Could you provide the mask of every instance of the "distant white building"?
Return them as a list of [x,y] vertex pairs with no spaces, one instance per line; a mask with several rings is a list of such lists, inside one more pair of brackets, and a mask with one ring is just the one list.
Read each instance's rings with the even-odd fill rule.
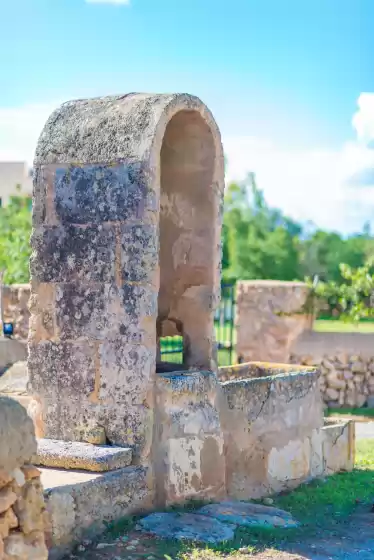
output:
[[17,186],[21,188],[20,192],[24,195],[32,196],[32,171],[28,166],[26,162],[0,162],[0,205],[6,205],[12,195],[18,195]]

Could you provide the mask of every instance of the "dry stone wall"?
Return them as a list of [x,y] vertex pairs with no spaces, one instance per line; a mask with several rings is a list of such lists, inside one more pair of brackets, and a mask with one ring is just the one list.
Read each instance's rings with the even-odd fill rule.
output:
[[13,285],[7,285],[3,286],[3,295],[4,317],[5,322],[11,322],[14,326],[14,338],[22,340],[27,340],[28,334],[30,313],[28,308],[28,304],[30,296],[30,284],[15,284]]
[[332,408],[345,407],[355,407],[374,406],[374,336],[369,334],[349,333],[322,333],[312,332],[306,333],[297,341],[292,349],[290,360],[293,364],[315,365],[319,366],[321,371],[320,384],[321,393],[325,404]]
[[33,425],[24,408],[14,400],[4,397],[0,397],[0,560],[47,560],[48,554],[46,543],[46,534],[48,530],[48,521],[40,478],[40,471],[32,465],[32,459],[36,452],[36,443]]

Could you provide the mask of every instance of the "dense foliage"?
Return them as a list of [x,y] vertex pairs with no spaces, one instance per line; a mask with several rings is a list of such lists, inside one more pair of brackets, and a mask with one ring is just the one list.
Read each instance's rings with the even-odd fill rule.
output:
[[30,249],[29,240],[31,232],[31,210],[30,198],[20,195],[12,197],[8,205],[0,208],[0,271],[4,272],[3,282],[7,284],[18,283],[25,283],[29,281],[29,265]]
[[314,283],[312,286],[313,292],[316,297],[315,302],[317,307],[324,309],[339,317],[347,320],[356,322],[362,319],[374,319],[374,259],[370,257],[364,265],[355,269],[345,264],[340,264],[340,272],[344,281],[339,284],[333,281],[327,283],[323,282]]
[[[374,254],[374,240],[367,225],[363,227],[363,232],[345,238],[337,233],[304,226],[288,218],[279,210],[270,208],[265,201],[262,191],[256,185],[254,176],[250,175],[244,183],[234,183],[228,186],[225,195],[225,207],[223,231],[223,274],[225,281],[240,279],[257,279],[302,280],[306,277],[318,276],[321,282],[326,283],[332,282],[338,285],[346,283],[345,271],[362,267],[369,257]],[[341,267],[341,263],[345,263],[348,268]]]

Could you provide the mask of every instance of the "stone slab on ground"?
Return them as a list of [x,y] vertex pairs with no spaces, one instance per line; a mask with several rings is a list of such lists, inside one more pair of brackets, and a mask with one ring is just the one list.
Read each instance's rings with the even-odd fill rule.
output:
[[77,442],[67,442],[59,440],[45,439],[38,439],[38,453],[35,462],[38,466],[51,467],[59,469],[78,469],[93,472],[106,472],[120,469],[129,466],[132,461],[132,449],[112,446],[97,446],[92,444]]
[[254,503],[235,501],[228,501],[215,504],[209,504],[201,508],[197,513],[214,518],[220,521],[241,526],[270,527],[294,528],[300,525],[288,512],[276,508]]
[[231,540],[234,538],[235,526],[224,524],[211,517],[192,513],[153,513],[139,521],[140,527],[144,532],[153,534],[161,538],[193,541],[213,544]]

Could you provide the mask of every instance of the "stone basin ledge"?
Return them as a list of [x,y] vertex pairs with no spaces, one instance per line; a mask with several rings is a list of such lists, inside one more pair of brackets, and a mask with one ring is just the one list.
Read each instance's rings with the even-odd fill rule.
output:
[[314,377],[320,377],[320,368],[314,366],[310,366],[290,364],[286,364],[254,361],[235,365],[219,367],[217,374],[219,381],[223,382],[227,381],[260,378],[272,378],[276,376],[283,376],[283,377],[299,375],[308,375]]

